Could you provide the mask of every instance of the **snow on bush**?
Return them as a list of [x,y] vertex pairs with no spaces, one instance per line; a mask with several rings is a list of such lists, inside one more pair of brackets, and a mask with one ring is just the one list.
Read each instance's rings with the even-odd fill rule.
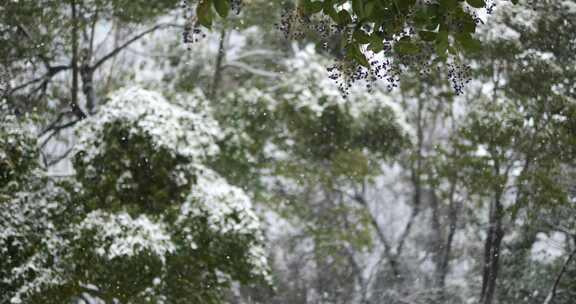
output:
[[124,212],[108,214],[98,210],[90,213],[85,218],[75,230],[77,231],[88,230],[93,230],[97,233],[94,239],[95,251],[98,255],[111,259],[123,256],[134,256],[135,254],[146,250],[159,257],[165,263],[165,256],[175,251],[175,246],[166,230],[166,225],[162,222],[156,222],[152,220],[145,215],[141,215],[135,218]]
[[271,283],[259,220],[252,208],[250,197],[241,189],[231,185],[204,164],[219,152],[216,140],[220,138],[222,131],[205,106],[202,95],[178,96],[181,106],[173,104],[157,93],[137,88],[129,88],[116,92],[96,115],[85,120],[77,129],[79,140],[74,152],[75,176],[70,181],[50,182],[39,173],[33,187],[2,199],[0,215],[0,254],[6,258],[0,261],[0,302],[33,303],[47,293],[65,302],[81,294],[119,303],[166,301],[189,298],[193,301],[219,301],[224,290],[233,281],[252,283],[257,281]]
[[8,112],[5,102],[0,99],[0,191],[7,191],[9,186],[13,191],[20,187],[20,183],[26,178],[28,173],[36,166],[36,159],[38,155],[36,148],[36,139],[25,121],[20,120],[14,115]]
[[[221,135],[217,122],[206,113],[196,113],[188,111],[177,105],[169,103],[160,93],[133,87],[121,90],[113,94],[108,102],[102,108],[95,118],[84,121],[78,130],[79,140],[75,150],[86,152],[85,159],[91,159],[93,155],[107,148],[98,146],[100,141],[107,126],[114,122],[121,122],[130,124],[130,134],[145,133],[150,136],[153,144],[166,149],[174,154],[192,158],[197,161],[204,161],[207,157],[218,153],[218,148],[215,142]],[[194,95],[194,98],[186,100],[192,107],[198,107],[202,103],[201,96]]]

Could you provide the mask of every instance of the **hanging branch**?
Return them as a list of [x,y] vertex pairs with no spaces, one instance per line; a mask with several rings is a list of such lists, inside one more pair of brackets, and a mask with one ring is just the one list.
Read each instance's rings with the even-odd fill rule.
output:
[[574,249],[567,258],[564,263],[561,269],[556,278],[551,290],[543,303],[544,304],[552,304],[557,292],[557,289],[562,278],[567,269],[568,265],[569,265],[576,255],[576,249]]

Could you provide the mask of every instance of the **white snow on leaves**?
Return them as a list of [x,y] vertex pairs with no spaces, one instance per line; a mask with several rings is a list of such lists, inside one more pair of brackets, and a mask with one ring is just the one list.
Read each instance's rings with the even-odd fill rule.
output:
[[[198,168],[197,172],[201,172],[196,183],[187,198],[185,203],[181,207],[181,215],[176,223],[181,222],[191,216],[207,216],[209,228],[224,234],[229,232],[241,234],[252,234],[258,232],[260,224],[258,218],[252,209],[252,204],[250,199],[242,189],[229,184],[212,170],[205,168]],[[236,215],[238,220],[233,219]]]
[[[169,103],[160,93],[133,87],[131,88],[123,89],[113,94],[108,102],[104,105],[96,116],[84,121],[77,131],[79,138],[75,151],[85,151],[87,160],[94,157],[99,151],[98,142],[106,126],[110,123],[115,121],[132,123],[134,128],[130,131],[134,133],[143,132],[149,135],[157,146],[165,148],[177,154],[195,159],[201,162],[207,157],[218,153],[218,146],[214,143],[222,134],[217,122],[207,113],[201,113],[188,111],[177,105]],[[199,108],[198,104],[204,102],[196,95],[191,95],[187,102],[195,108]]]
[[[98,247],[94,249],[98,255],[111,259],[122,256],[133,256],[144,251],[147,251],[157,256],[165,263],[165,255],[175,251],[175,246],[170,239],[165,223],[154,221],[145,215],[140,215],[135,218],[125,212],[113,213],[108,213],[98,210],[88,214],[85,218],[74,231],[79,231],[92,230],[96,231],[95,244]],[[81,237],[81,234],[76,237]]]
[[[77,130],[79,138],[75,152],[85,151],[84,159],[88,164],[107,147],[100,144],[106,127],[111,123],[120,122],[125,126],[130,126],[129,132],[135,135],[147,134],[155,146],[163,148],[191,162],[174,167],[176,183],[183,177],[178,174],[185,170],[192,170],[197,176],[198,184],[193,185],[188,196],[182,199],[181,214],[206,217],[210,229],[219,234],[250,234],[253,240],[245,244],[248,253],[246,257],[252,268],[253,275],[270,279],[259,219],[253,211],[249,196],[241,189],[228,184],[225,179],[201,164],[210,156],[216,155],[219,151],[216,142],[223,133],[211,114],[205,98],[199,93],[188,96],[177,96],[178,105],[169,103],[161,94],[137,88],[127,88],[115,93],[99,113],[83,121]],[[46,193],[59,187],[45,187],[38,195],[27,193],[6,202],[5,209],[0,215],[0,253],[6,253],[6,242],[25,251],[31,241],[39,242],[40,250],[36,250],[23,261],[19,261],[8,273],[1,273],[3,282],[19,284],[17,292],[7,296],[14,303],[25,302],[28,295],[40,292],[46,286],[65,283],[68,277],[62,265],[74,263],[74,258],[69,256],[67,248],[77,246],[79,240],[88,237],[93,245],[87,249],[106,259],[129,258],[145,251],[154,255],[165,263],[170,254],[178,252],[179,246],[194,247],[194,232],[187,227],[165,221],[162,216],[132,215],[125,211],[111,212],[103,210],[93,210],[76,222],[64,223],[55,221],[66,203]],[[187,229],[190,237],[185,244],[179,243],[171,233]],[[55,261],[52,265],[47,261]]]
[[[183,156],[193,160],[193,164],[185,168],[196,173],[198,179],[181,206],[180,217],[174,225],[179,225],[188,217],[193,216],[206,217],[210,229],[219,234],[249,234],[254,235],[256,242],[249,245],[249,259],[254,265],[254,275],[268,276],[268,270],[265,250],[260,244],[263,240],[259,219],[253,211],[251,200],[243,190],[230,184],[215,172],[203,166],[202,162],[219,152],[216,142],[224,134],[211,114],[207,101],[199,91],[191,95],[180,95],[175,98],[178,105],[170,103],[158,93],[138,88],[123,89],[112,95],[111,99],[96,117],[86,120],[79,129],[80,140],[76,151],[87,151],[86,160],[90,161],[99,151],[94,149],[106,126],[113,122],[119,121],[135,127],[130,132],[143,132],[151,136],[153,144],[167,149],[175,155]],[[99,254],[113,258],[117,256],[134,254],[141,250],[147,249],[162,257],[167,253],[173,252],[176,248],[166,231],[165,223],[155,222],[143,215],[135,219],[126,213],[106,214],[100,211],[94,211],[80,226],[86,229],[97,229],[100,240],[113,239],[112,243],[106,248],[98,248]],[[193,237],[193,231],[187,231],[188,227],[182,227],[188,234],[189,247],[197,247]],[[179,166],[176,171],[183,169]]]
[[[180,215],[176,222],[176,226],[190,218],[199,217],[206,217],[209,229],[220,234],[247,235],[252,235],[256,241],[248,250],[248,262],[253,265],[252,274],[256,276],[260,276],[271,283],[269,268],[264,247],[257,244],[264,242],[260,221],[253,209],[251,200],[243,190],[229,184],[215,172],[207,168],[198,167],[196,172],[200,172],[197,182],[180,208]],[[194,239],[185,228],[190,240]],[[191,245],[193,249],[197,245],[192,241]]]

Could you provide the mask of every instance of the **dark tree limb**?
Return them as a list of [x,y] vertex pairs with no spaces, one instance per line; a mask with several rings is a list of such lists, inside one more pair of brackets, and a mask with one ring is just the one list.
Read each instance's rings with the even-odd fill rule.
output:
[[79,109],[78,100],[79,79],[78,54],[78,34],[77,11],[76,0],[71,0],[72,22],[72,57],[71,61],[72,71],[72,80],[71,103],[74,112],[77,113],[76,109]]
[[49,160],[46,161],[46,167],[50,167],[60,162],[68,157],[73,150],[74,148],[72,147],[68,149],[64,152],[64,153],[58,156],[53,159]]
[[82,120],[83,119],[77,119],[64,124],[63,125],[55,126],[52,129],[53,132],[44,140],[40,146],[40,148],[44,148],[50,140],[52,138],[56,135],[61,131],[65,129],[69,128],[73,126]]
[[52,77],[61,72],[72,68],[72,66],[68,65],[61,65],[57,66],[48,66],[48,69],[46,73],[40,77],[36,78],[25,83],[17,86],[13,88],[10,90],[10,94],[11,94],[17,91],[25,88],[41,81],[47,81],[51,79]]
[[575,257],[576,255],[576,249],[574,249],[566,259],[560,271],[556,277],[555,281],[552,287],[543,304],[552,304],[555,296],[556,296],[557,290],[561,280],[566,271],[568,266]]
[[39,136],[43,136],[44,135],[48,132],[54,130],[54,129],[61,120],[67,115],[73,113],[70,111],[66,111],[59,113],[56,119],[40,132]]

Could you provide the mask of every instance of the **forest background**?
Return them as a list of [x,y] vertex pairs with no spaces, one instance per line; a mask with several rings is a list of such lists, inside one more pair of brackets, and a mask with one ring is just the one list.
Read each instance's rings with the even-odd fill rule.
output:
[[[576,212],[576,2],[572,0],[527,1],[486,3],[475,30],[482,48],[463,53],[442,48],[452,55],[433,66],[415,64],[376,80],[364,78],[352,83],[332,78],[343,57],[339,33],[325,37],[293,30],[303,23],[292,1],[243,0],[241,13],[222,19],[213,11],[210,30],[190,24],[192,9],[177,1],[112,0],[8,1],[0,4],[1,123],[0,128],[0,303],[459,303],[574,303],[576,296]],[[403,44],[404,52],[413,53],[412,44]],[[389,62],[386,57],[373,57],[380,64]],[[327,21],[313,20],[316,29]]]

